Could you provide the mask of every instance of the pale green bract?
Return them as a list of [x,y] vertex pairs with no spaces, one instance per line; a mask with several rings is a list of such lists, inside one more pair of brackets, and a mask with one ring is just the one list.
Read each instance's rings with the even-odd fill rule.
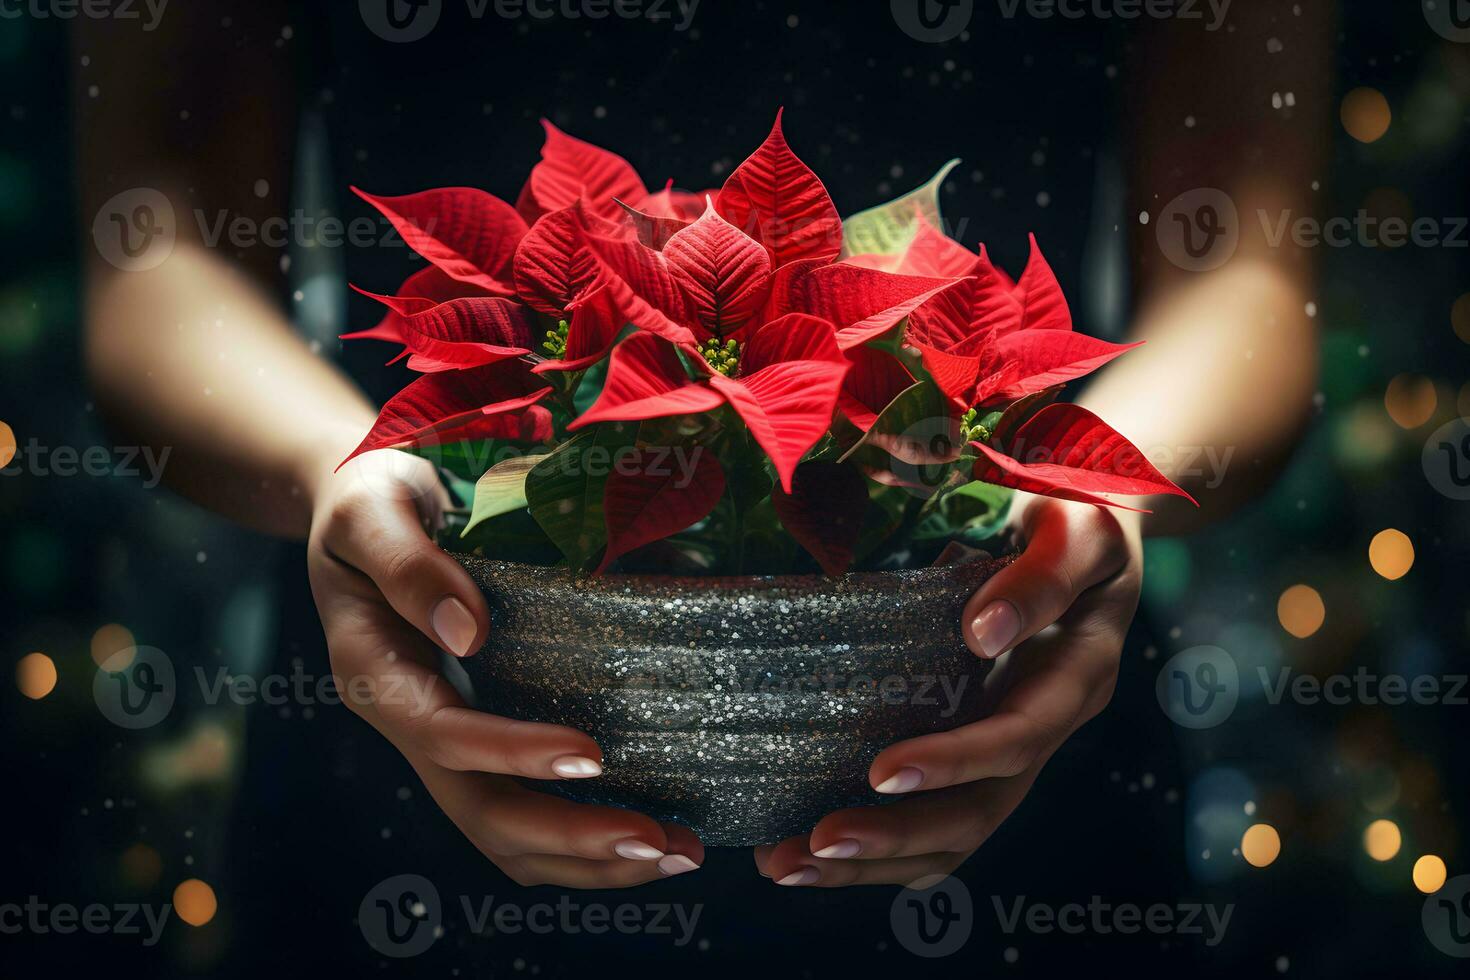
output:
[[470,519],[460,537],[466,537],[474,527],[484,521],[526,507],[528,502],[525,493],[526,474],[538,463],[547,458],[548,454],[519,456],[504,460],[487,470],[476,483]]
[[843,222],[843,258],[863,254],[895,254],[907,247],[916,230],[916,210],[938,229],[943,230],[938,194],[943,181],[961,161],[957,158],[949,161],[926,183],[894,200],[852,215]]

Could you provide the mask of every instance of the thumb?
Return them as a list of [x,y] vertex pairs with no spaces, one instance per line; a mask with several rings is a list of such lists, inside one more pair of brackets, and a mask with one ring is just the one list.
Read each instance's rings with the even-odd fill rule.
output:
[[1125,567],[1128,557],[1127,540],[1115,515],[1099,507],[1041,498],[1027,508],[1023,517],[1024,550],[1014,562],[996,574],[967,602],[962,615],[962,631],[967,645],[975,655],[988,659],[998,657],[1059,620],[1083,591],[1109,578]]
[[414,501],[377,499],[337,508],[328,520],[320,541],[329,555],[369,577],[395,612],[447,652],[463,658],[478,650],[489,634],[490,616],[483,595],[463,567],[428,537]]

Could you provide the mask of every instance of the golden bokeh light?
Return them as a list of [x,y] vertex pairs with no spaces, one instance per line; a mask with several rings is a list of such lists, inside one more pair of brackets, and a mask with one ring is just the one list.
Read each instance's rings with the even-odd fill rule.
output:
[[1402,845],[1402,837],[1398,826],[1392,820],[1380,819],[1372,822],[1364,831],[1363,840],[1364,847],[1370,857],[1379,862],[1389,861],[1398,854]]
[[1416,888],[1422,893],[1430,894],[1439,890],[1445,883],[1447,876],[1447,870],[1444,861],[1438,856],[1431,854],[1426,854],[1418,858],[1413,867],[1413,880]]
[[188,879],[178,884],[173,894],[173,904],[178,915],[185,922],[196,927],[205,925],[212,920],[217,911],[217,900],[213,889],[206,883],[197,879]]
[[1242,855],[1248,863],[1255,867],[1262,868],[1272,864],[1279,856],[1281,849],[1281,842],[1277,830],[1269,824],[1259,823],[1249,827],[1242,836],[1240,847]]
[[1360,87],[1349,92],[1343,99],[1340,109],[1341,120],[1346,132],[1361,143],[1373,143],[1382,137],[1389,128],[1392,117],[1390,106],[1381,92],[1369,87]]
[[[131,664],[136,643],[134,636],[129,630],[119,624],[108,624],[99,628],[92,637],[90,647],[91,657],[98,667],[105,667],[113,672],[126,670]],[[115,655],[126,652],[124,656],[118,657],[115,662],[108,663]]]
[[58,674],[54,663],[50,657],[43,653],[33,652],[21,658],[16,667],[16,683],[22,694],[33,700],[40,700],[50,694],[55,688],[58,678]]
[[1421,427],[1432,418],[1437,406],[1437,393],[1433,381],[1426,377],[1403,374],[1397,376],[1390,381],[1385,392],[1384,401],[1386,410],[1395,423],[1406,430]]
[[1452,306],[1451,317],[1452,326],[1456,335],[1465,343],[1470,344],[1470,292],[1460,296]]
[[128,848],[121,856],[120,865],[123,876],[132,886],[142,889],[151,888],[158,881],[162,871],[162,860],[156,849],[144,843],[136,843]]
[[15,456],[17,447],[14,433],[10,426],[4,422],[0,420],[0,468],[8,466]]
[[1289,633],[1298,638],[1307,638],[1317,632],[1325,622],[1325,606],[1319,593],[1309,585],[1299,584],[1290,587],[1283,592],[1278,600],[1277,613],[1281,626]]
[[1379,532],[1371,541],[1369,549],[1370,564],[1376,573],[1390,581],[1399,579],[1409,572],[1414,562],[1415,554],[1411,539],[1406,534],[1396,529],[1390,528]]

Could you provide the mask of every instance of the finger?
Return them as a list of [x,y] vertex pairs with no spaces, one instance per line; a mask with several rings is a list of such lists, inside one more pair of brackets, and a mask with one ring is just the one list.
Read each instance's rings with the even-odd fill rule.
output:
[[330,575],[340,577],[359,574],[344,567],[332,571],[322,589],[319,605],[340,690],[351,706],[402,751],[416,751],[442,768],[549,779],[594,777],[602,773],[600,748],[588,735],[566,727],[513,720],[470,709],[435,667],[436,656],[425,640],[382,603],[331,588]]
[[833,860],[814,857],[809,850],[809,837],[804,835],[787,839],[773,848],[764,871],[779,885],[787,887],[838,887],[857,884],[908,883],[927,874],[947,873],[957,867],[973,848],[960,852],[945,852],[907,855],[892,859],[846,860]]
[[366,574],[396,612],[444,650],[461,658],[480,648],[489,632],[489,612],[481,593],[462,566],[427,536],[414,498],[395,499],[384,495],[360,493],[341,505],[326,519],[319,541],[326,554]]
[[1127,540],[1117,517],[1099,507],[1046,500],[1031,505],[1025,513],[1022,531],[1026,544],[1018,559],[995,574],[967,603],[962,614],[963,635],[972,652],[987,659],[1000,656],[1059,619],[1082,592],[1123,570],[1128,558]]
[[634,887],[666,877],[656,863],[621,860],[596,860],[558,855],[525,855],[509,859],[500,865],[517,883],[526,886],[549,884],[576,889],[613,889]]
[[668,854],[657,862],[659,870],[666,878],[698,869],[705,861],[705,851],[702,843],[692,830],[682,825],[666,821],[663,825],[668,843]]
[[856,807],[834,812],[820,820],[806,840],[808,858],[804,859],[799,852],[776,849],[766,869],[774,876],[790,873],[795,864],[817,860],[881,860],[941,852],[966,854],[983,844],[1020,803],[1040,772],[1040,765],[1018,776],[950,788],[884,806]]
[[900,742],[880,752],[870,767],[869,782],[881,793],[936,789],[977,780],[1018,775],[1048,757],[1074,731],[1097,713],[1112,695],[1123,637],[1115,617],[1109,629],[1088,629],[1080,624],[1089,619],[1099,623],[1106,618],[1093,616],[1093,607],[1108,600],[1104,595],[1085,595],[1064,618],[1061,631],[1030,642],[1023,662],[1014,665],[1011,684],[992,715],[969,725]]
[[515,856],[527,854],[555,854],[599,860],[618,858],[653,864],[671,853],[671,847],[665,827],[644,814],[620,808],[577,803],[509,781],[493,780],[494,792],[486,792],[475,804],[471,824],[465,831],[497,853]]

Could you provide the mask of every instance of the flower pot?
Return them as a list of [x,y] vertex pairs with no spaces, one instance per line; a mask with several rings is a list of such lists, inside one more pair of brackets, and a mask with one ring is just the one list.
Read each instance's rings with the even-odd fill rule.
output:
[[891,800],[870,790],[866,773],[879,750],[900,740],[969,723],[982,715],[982,681],[992,664],[969,653],[959,633],[964,602],[1005,560],[986,560],[929,569],[849,574],[839,578],[808,576],[698,578],[628,575],[582,578],[561,570],[456,555],[483,588],[493,623],[486,647],[464,662],[480,707],[499,715],[570,726],[590,734],[603,749],[605,773],[595,779],[540,782],[539,787],[577,800],[625,807],[689,826],[708,845],[766,844],[807,831],[824,815],[836,809]]

